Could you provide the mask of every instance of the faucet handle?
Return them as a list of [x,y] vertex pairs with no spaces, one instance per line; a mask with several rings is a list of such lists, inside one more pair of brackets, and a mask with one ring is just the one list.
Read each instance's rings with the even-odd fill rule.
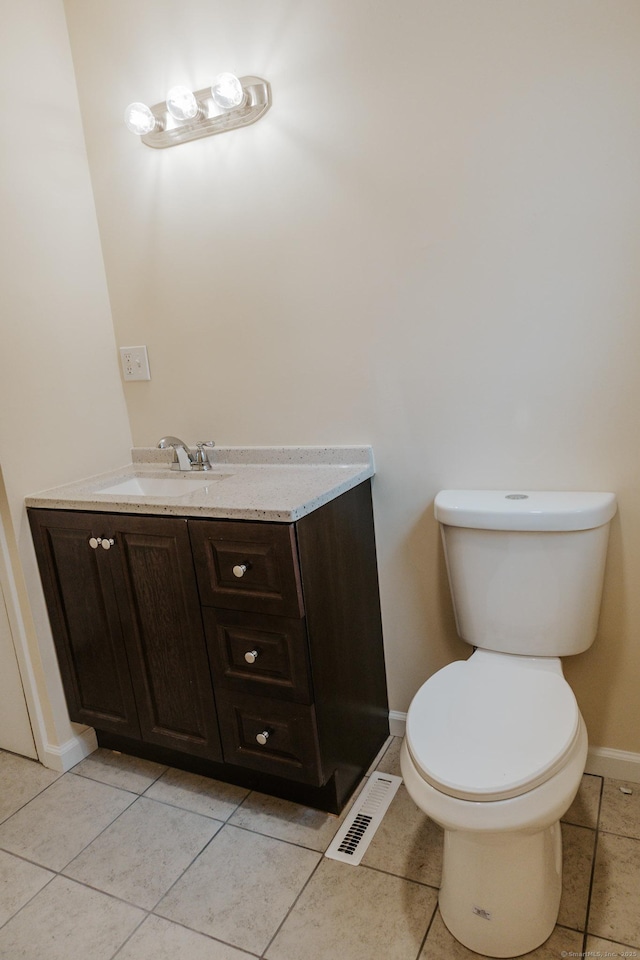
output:
[[197,449],[194,462],[200,469],[205,470],[210,469],[211,465],[209,458],[209,450],[212,450],[215,445],[215,441],[198,441],[196,444]]

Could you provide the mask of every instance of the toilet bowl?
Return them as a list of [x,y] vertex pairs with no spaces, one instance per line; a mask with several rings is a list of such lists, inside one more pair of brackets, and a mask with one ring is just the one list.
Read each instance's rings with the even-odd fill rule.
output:
[[[545,941],[555,926],[560,902],[562,850],[559,820],[576,796],[587,755],[587,731],[570,688],[562,676],[560,660],[553,660],[553,673],[544,661],[477,650],[468,661],[457,661],[428,680],[413,700],[401,753],[402,773],[407,789],[418,806],[445,830],[445,858],[439,900],[442,919],[457,939],[476,952],[495,957],[512,957],[527,952]],[[442,708],[441,724],[433,723],[436,709]]]
[[402,777],[415,803],[445,830],[443,868],[439,900],[442,919],[456,939],[475,952],[490,957],[514,957],[533,950],[549,937],[557,921],[562,885],[562,846],[559,820],[572,803],[580,783],[587,756],[587,732],[574,695],[563,675],[560,657],[586,649],[595,638],[609,523],[617,508],[613,494],[527,493],[510,494],[502,491],[446,491],[436,497],[436,517],[440,522],[459,636],[476,647],[469,659],[450,664],[425,681],[410,705],[401,753]]

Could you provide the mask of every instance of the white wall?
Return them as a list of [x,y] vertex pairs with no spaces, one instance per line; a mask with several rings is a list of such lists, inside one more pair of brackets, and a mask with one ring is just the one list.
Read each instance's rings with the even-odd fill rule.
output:
[[[117,339],[120,344],[148,344],[153,380],[125,387],[135,442],[150,445],[166,432],[236,444],[372,442],[376,455],[375,505],[391,706],[404,711],[422,678],[464,650],[455,634],[431,500],[440,487],[611,489],[620,495],[620,514],[614,523],[600,635],[591,652],[566,665],[595,744],[640,753],[640,707],[636,691],[640,662],[640,446],[638,436],[640,329],[640,4],[635,0],[409,0],[399,5],[367,1],[224,0],[65,0]],[[174,82],[200,87],[220,69],[265,76],[273,86],[274,108],[254,127],[161,152],[145,148],[123,127],[122,110],[132,99],[155,103]]]
[[68,720],[23,503],[26,494],[82,476],[94,474],[128,461],[131,437],[116,360],[115,343],[62,0],[23,0],[3,6],[0,36],[0,93],[4,121],[0,129],[0,336],[0,463],[5,484],[0,477],[0,515],[3,519],[20,626],[21,668],[41,758],[55,766],[78,730]]
[[[0,749],[7,750],[37,759],[37,753],[33,736],[10,623],[7,603],[4,596],[2,571],[0,566]],[[3,534],[0,528],[0,539]]]

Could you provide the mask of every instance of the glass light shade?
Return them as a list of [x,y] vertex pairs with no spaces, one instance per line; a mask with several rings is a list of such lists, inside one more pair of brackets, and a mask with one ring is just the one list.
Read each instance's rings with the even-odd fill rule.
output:
[[168,111],[174,119],[181,121],[193,119],[199,114],[199,106],[193,92],[188,88],[184,86],[175,86],[169,90],[166,100],[166,104]]
[[127,127],[131,132],[141,136],[150,133],[156,128],[157,124],[156,118],[148,106],[143,103],[136,102],[129,105],[125,111],[124,120]]
[[231,73],[221,73],[215,78],[211,87],[211,94],[216,105],[224,109],[232,109],[242,105],[246,97],[245,92],[237,76]]

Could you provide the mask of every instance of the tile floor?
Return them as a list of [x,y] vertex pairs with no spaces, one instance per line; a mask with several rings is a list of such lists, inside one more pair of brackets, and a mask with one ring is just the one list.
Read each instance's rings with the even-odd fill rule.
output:
[[[65,775],[58,775],[29,760],[0,752],[0,960],[246,960],[260,956],[272,960],[463,960],[479,956],[454,941],[439,917],[436,900],[441,868],[441,831],[416,808],[402,786],[358,868],[322,857],[341,821],[337,818],[253,792],[100,749]],[[558,926],[546,944],[526,956],[548,960],[565,956],[640,957],[640,786],[585,775],[578,797],[564,819],[565,879]],[[398,774],[399,740],[392,740],[377,768]]]

